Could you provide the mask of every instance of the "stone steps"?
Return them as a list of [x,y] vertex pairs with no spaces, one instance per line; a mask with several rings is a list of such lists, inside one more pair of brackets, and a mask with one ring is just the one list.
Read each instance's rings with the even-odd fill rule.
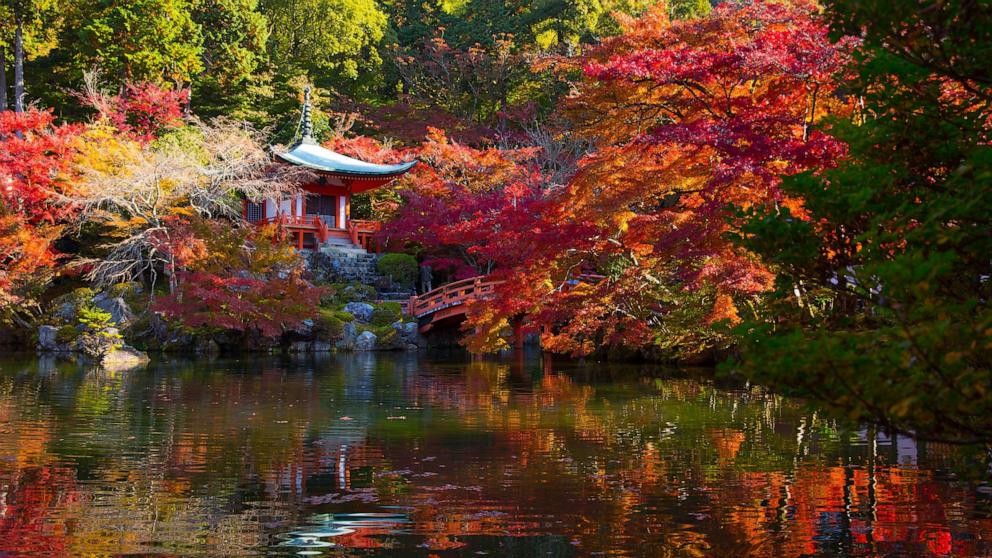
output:
[[320,248],[319,253],[313,255],[311,260],[325,270],[329,280],[344,282],[358,282],[363,284],[375,286],[379,289],[378,299],[385,301],[405,302],[414,294],[412,290],[403,290],[394,286],[382,288],[389,283],[378,271],[376,265],[379,257],[375,254],[371,254],[362,248],[354,245],[343,239],[330,239],[334,241],[323,244]]
[[[326,244],[321,247],[320,252],[330,258],[335,274],[343,281],[356,281],[366,284],[376,284],[382,277],[376,269],[377,256],[369,253],[365,250],[346,241]],[[337,241],[343,239],[331,239]]]

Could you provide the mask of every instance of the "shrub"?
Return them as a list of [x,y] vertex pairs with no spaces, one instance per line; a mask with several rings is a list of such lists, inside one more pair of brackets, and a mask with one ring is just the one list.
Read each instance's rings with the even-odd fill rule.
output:
[[397,284],[409,286],[413,285],[417,278],[419,268],[416,259],[408,254],[398,253],[392,253],[381,256],[377,262],[377,269],[379,272],[393,280]]
[[71,325],[64,325],[57,330],[56,339],[59,343],[71,343],[79,337],[80,333],[76,327]]
[[339,312],[329,309],[321,308],[318,313],[315,331],[319,339],[330,340],[340,338],[343,332],[344,321],[340,319]]
[[328,307],[342,306],[350,302],[362,302],[373,300],[376,295],[375,289],[371,286],[358,283],[335,283],[331,285],[328,293],[322,296],[320,303],[321,306]]
[[126,297],[131,295],[134,290],[134,284],[132,283],[122,282],[124,283],[117,283],[107,288],[105,292],[111,297]]
[[82,306],[91,302],[96,293],[92,289],[85,287],[74,289],[74,290],[63,297],[60,301],[66,302],[70,302],[77,306]]
[[[61,310],[64,305],[68,305],[72,307],[72,312],[77,313],[80,308],[86,306],[91,305],[95,293],[92,289],[85,287],[81,287],[56,297],[51,304],[51,320],[60,323],[65,323],[67,319],[61,315]],[[71,325],[75,325],[74,321]]]
[[86,329],[95,331],[115,326],[111,314],[93,306],[89,305],[84,305],[79,308],[77,317],[80,324],[82,324]]
[[373,325],[379,326],[390,325],[395,322],[402,319],[402,308],[399,302],[383,302],[374,308],[370,322]]
[[390,325],[380,325],[368,324],[370,325],[358,327],[359,333],[366,331],[370,331],[375,334],[377,339],[376,342],[378,346],[385,346],[393,343],[397,341],[399,336],[396,330]]

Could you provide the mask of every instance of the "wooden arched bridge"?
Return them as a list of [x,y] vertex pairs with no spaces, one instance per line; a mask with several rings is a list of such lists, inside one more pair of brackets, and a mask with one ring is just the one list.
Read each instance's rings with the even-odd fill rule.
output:
[[[420,334],[427,334],[435,329],[450,328],[459,324],[465,319],[468,303],[477,300],[493,299],[495,292],[495,287],[504,282],[491,279],[487,276],[478,276],[447,284],[421,295],[411,297],[406,305],[405,312],[418,320]],[[511,321],[512,331],[512,346],[522,348],[525,326],[525,316],[519,316]],[[597,283],[604,279],[602,275],[584,274],[566,282],[565,288],[571,288],[580,283]]]
[[406,312],[418,320],[420,332],[425,334],[436,328],[449,325],[455,325],[464,319],[466,311],[466,304],[475,300],[493,298],[495,286],[503,282],[490,280],[485,276],[479,276],[453,282],[423,294],[411,297],[407,304]]

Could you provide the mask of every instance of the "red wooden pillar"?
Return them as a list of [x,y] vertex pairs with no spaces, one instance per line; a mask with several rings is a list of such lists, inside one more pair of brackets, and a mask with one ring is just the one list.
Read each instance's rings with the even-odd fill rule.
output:
[[298,249],[303,249],[303,239],[304,235],[303,231],[297,231],[298,247]]

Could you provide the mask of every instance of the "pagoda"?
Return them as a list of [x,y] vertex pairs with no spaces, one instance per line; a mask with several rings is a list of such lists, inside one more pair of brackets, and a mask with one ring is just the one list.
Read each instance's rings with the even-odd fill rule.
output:
[[352,195],[378,188],[405,174],[415,165],[416,161],[392,165],[374,164],[349,157],[324,148],[314,140],[311,115],[310,90],[308,86],[304,91],[304,99],[300,124],[300,139],[287,151],[275,155],[279,163],[299,166],[308,169],[317,178],[301,186],[304,193],[281,199],[267,199],[257,202],[245,200],[243,210],[245,220],[260,224],[276,223],[289,233],[299,249],[318,250],[323,246],[351,246],[369,249],[374,235],[382,224],[377,222],[351,219],[350,208]]

